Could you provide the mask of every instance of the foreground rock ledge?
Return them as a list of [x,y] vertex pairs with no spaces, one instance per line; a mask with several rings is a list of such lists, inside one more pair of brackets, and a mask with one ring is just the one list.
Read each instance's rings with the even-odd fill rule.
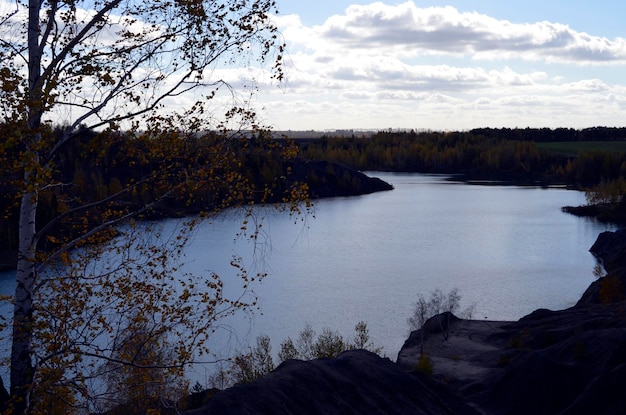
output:
[[389,360],[363,350],[355,350],[342,353],[338,358],[307,361],[290,360],[285,362],[269,375],[257,381],[234,387],[218,393],[202,408],[187,413],[190,414],[209,414],[232,415],[250,414],[295,415],[322,415],[429,414],[463,414],[474,415],[479,413],[438,383],[428,378],[411,374]]
[[[424,348],[433,363],[433,379],[451,387],[458,398],[486,414],[623,414],[626,407],[626,395],[622,392],[626,381],[626,321],[623,304],[587,304],[560,311],[538,310],[516,322],[454,320],[451,324],[449,340],[444,342],[442,334],[432,330],[427,333]],[[408,370],[415,366],[419,357],[419,332],[414,332],[398,355],[398,364]]]
[[592,251],[604,263],[609,275],[593,283],[574,307],[558,311],[539,309],[516,322],[466,320],[451,318],[449,339],[444,341],[436,316],[425,325],[424,349],[433,364],[432,376],[414,370],[420,355],[421,332],[413,332],[401,350],[396,363],[362,350],[346,352],[335,359],[320,359],[308,362],[286,361],[266,378],[217,393],[205,406],[188,413],[193,414],[303,414],[463,414],[523,415],[626,414],[626,302],[623,294],[612,298],[610,303],[603,302],[602,291],[606,281],[623,291],[626,286],[626,232],[602,233]]

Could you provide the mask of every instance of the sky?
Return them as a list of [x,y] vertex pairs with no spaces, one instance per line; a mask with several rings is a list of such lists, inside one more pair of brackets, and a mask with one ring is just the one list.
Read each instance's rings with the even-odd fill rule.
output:
[[275,18],[287,46],[284,81],[279,85],[262,85],[254,102],[264,123],[278,130],[389,129],[403,128],[444,130],[464,130],[480,127],[556,127],[626,126],[626,3],[621,0],[556,0],[394,1],[370,2],[366,0],[276,0],[280,12]]

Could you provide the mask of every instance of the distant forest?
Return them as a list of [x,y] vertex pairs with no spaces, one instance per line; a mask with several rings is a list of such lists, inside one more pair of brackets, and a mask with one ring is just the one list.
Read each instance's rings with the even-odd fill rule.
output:
[[310,159],[321,159],[341,163],[358,170],[459,174],[469,179],[478,179],[506,181],[524,184],[565,184],[581,189],[592,187],[603,181],[611,181],[626,177],[626,128],[607,128],[599,127],[582,130],[564,129],[477,129],[465,132],[379,132],[370,136],[333,137],[327,136],[310,140],[298,140],[301,156]]
[[571,210],[572,213],[595,216],[607,221],[626,222],[626,128],[595,127],[579,130],[562,128],[556,129],[507,129],[482,128],[464,132],[408,131],[403,132],[383,131],[367,136],[324,136],[318,139],[298,140],[301,156],[310,159],[322,159],[343,164],[355,169],[369,171],[414,172],[440,174],[455,174],[468,181],[485,180],[513,184],[551,185],[558,184],[585,191],[590,205],[594,205],[594,209]]

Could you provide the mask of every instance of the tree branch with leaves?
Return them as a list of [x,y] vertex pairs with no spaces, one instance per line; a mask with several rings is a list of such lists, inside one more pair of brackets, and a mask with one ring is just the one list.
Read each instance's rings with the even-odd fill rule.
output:
[[[180,263],[171,259],[180,253],[198,219],[187,221],[171,245],[136,237],[150,231],[132,221],[172,197],[191,198],[210,215],[226,207],[266,200],[250,196],[269,189],[257,189],[241,172],[240,150],[266,151],[264,146],[249,147],[250,134],[239,130],[259,130],[256,118],[245,100],[234,99],[220,115],[216,104],[221,88],[233,99],[235,89],[219,74],[241,65],[267,67],[274,80],[282,79],[281,57],[284,47],[271,17],[276,11],[274,0],[160,0],[149,2],[134,0],[20,0],[0,3],[0,122],[6,127],[0,154],[14,180],[6,187],[13,190],[15,220],[18,224],[18,253],[11,338],[10,379],[11,410],[16,414],[46,412],[52,402],[63,405],[61,411],[71,412],[72,408],[88,409],[96,397],[92,382],[105,367],[110,374],[112,364],[147,370],[150,363],[137,364],[137,354],[127,352],[136,346],[123,341],[129,329],[171,348],[166,367],[179,369],[209,351],[206,344],[212,326],[221,316],[254,305],[239,298],[225,299],[219,275],[193,276],[177,273]],[[85,131],[96,131],[93,143],[124,137],[119,159],[109,163],[107,169],[122,166],[132,173],[125,182],[94,190],[95,199],[87,199],[77,191],[79,177],[66,177],[64,165],[79,161],[76,154],[69,156]],[[305,194],[289,184],[285,200],[293,202]],[[54,213],[41,211],[41,201],[54,201]],[[272,142],[273,153],[288,156],[290,151],[280,152]],[[113,254],[120,261],[114,265],[106,263]],[[244,269],[239,272],[244,282],[248,277]],[[95,166],[85,166],[96,176]],[[270,142],[269,134],[257,134]]]

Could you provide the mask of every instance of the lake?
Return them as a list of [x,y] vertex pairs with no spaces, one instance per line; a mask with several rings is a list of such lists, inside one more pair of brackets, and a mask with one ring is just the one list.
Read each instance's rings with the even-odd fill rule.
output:
[[225,342],[224,353],[253,343],[257,334],[270,334],[277,353],[280,342],[289,335],[293,338],[309,322],[318,333],[324,326],[350,336],[357,321],[366,320],[374,342],[384,348],[382,352],[394,360],[409,332],[407,321],[418,293],[426,295],[438,288],[446,292],[454,287],[460,289],[462,308],[475,304],[474,319],[516,320],[538,308],[562,309],[573,305],[594,278],[593,269],[597,262],[588,251],[599,233],[616,227],[562,213],[561,206],[585,204],[584,193],[567,189],[466,184],[448,181],[446,177],[411,174],[370,173],[393,184],[396,190],[356,197],[321,200],[316,203],[314,217],[307,217],[305,224],[274,212],[266,212],[264,227],[268,234],[267,244],[256,248],[268,251],[261,261],[252,261],[252,248],[249,243],[232,240],[240,225],[239,215],[228,215],[201,226],[186,256],[197,259],[189,265],[197,271],[211,270],[225,274],[229,272],[227,262],[234,252],[248,259],[248,266],[260,265],[270,275],[255,287],[262,310],[247,321],[240,319],[231,323],[237,333]]
[[[253,287],[260,303],[260,312],[227,320],[215,340],[215,352],[222,356],[228,356],[253,344],[258,334],[269,334],[277,354],[280,342],[290,335],[293,340],[307,322],[318,332],[326,327],[350,337],[359,320],[367,322],[374,344],[383,347],[383,354],[394,360],[409,332],[407,321],[418,293],[426,295],[438,288],[445,292],[457,287],[462,295],[461,308],[475,304],[474,319],[516,320],[538,308],[560,309],[572,306],[595,277],[592,271],[597,262],[588,251],[599,233],[617,227],[563,213],[561,206],[585,204],[584,193],[565,189],[490,185],[472,185],[450,181],[446,177],[414,174],[369,173],[393,184],[396,190],[357,197],[325,199],[316,202],[314,215],[296,218],[270,210],[259,210],[256,215],[264,217],[265,236],[255,247],[247,241],[233,238],[241,226],[241,213],[231,211],[202,224],[186,250],[187,270],[198,273],[218,272],[228,283],[235,276],[229,264],[232,254],[241,255],[249,268],[268,272],[269,276]],[[11,292],[13,284],[12,272],[0,274],[0,292]],[[177,226],[178,220],[164,221],[164,228]],[[209,372],[194,375],[202,380]]]

